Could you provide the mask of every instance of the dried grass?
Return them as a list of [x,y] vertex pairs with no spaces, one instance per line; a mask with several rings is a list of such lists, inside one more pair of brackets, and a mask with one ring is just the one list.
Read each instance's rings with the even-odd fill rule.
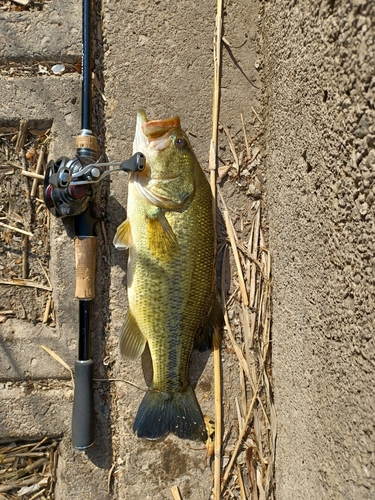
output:
[[[220,350],[215,347],[214,354],[215,388],[215,454],[213,488],[213,498],[217,500],[221,498],[251,498],[251,500],[274,500],[274,468],[276,433],[276,414],[273,401],[270,377],[271,270],[271,259],[262,228],[261,200],[254,201],[249,238],[247,243],[240,241],[223,195],[219,189],[220,207],[230,245],[225,244],[222,272],[222,303],[224,311],[225,334],[237,358],[241,398],[235,398],[233,405],[236,409],[238,424],[238,434],[235,446],[230,451],[230,461],[223,472],[221,465],[221,457],[227,452],[222,438],[221,413],[222,404],[217,400],[221,390]],[[225,285],[227,254],[230,248],[237,276],[238,285],[226,302]],[[216,164],[212,158],[213,153],[212,146],[217,147],[217,135],[213,134],[210,153],[211,185],[216,206]],[[226,127],[221,126],[227,137],[238,175],[242,170],[243,154],[237,154],[234,144]],[[246,154],[245,166],[249,168],[261,150],[252,153],[247,138],[244,120],[241,114]],[[230,303],[232,310],[240,311],[241,336],[234,334],[228,311]],[[243,449],[246,453],[246,461],[241,458]],[[224,429],[225,437],[230,433],[229,429]],[[257,113],[253,110],[260,123],[262,122]],[[218,103],[214,99],[214,110]],[[223,475],[219,486],[219,475]],[[241,220],[241,228],[245,224]]]
[[29,500],[40,498],[47,500],[54,499],[54,489],[56,481],[56,472],[58,457],[58,440],[53,438],[44,437],[41,441],[24,444],[11,443],[0,447],[0,493],[4,499],[8,500],[16,498],[21,498]]
[[[274,499],[274,486],[273,481],[276,433],[276,414],[273,402],[271,383],[269,378],[270,366],[271,274],[271,263],[270,254],[265,244],[261,223],[261,204],[257,201],[251,228],[247,251],[242,254],[242,259],[238,259],[238,247],[242,247],[235,232],[233,223],[229,219],[229,213],[224,202],[223,214],[230,242],[230,247],[240,283],[241,295],[233,298],[240,310],[241,339],[234,335],[223,290],[224,316],[226,335],[237,358],[241,391],[242,409],[251,398],[244,418],[238,398],[234,402],[237,413],[239,431],[236,444],[231,453],[231,457],[222,477],[221,490],[222,498],[230,497],[233,492],[238,489],[241,498],[247,498],[245,484],[249,484],[249,498],[270,500]],[[240,450],[247,450],[245,462],[239,462]],[[224,259],[222,274],[225,276],[226,259]],[[246,293],[242,290],[245,286]]]

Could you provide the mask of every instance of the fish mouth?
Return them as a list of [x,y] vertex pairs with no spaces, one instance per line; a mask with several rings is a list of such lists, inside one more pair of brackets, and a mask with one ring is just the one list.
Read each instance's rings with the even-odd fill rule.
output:
[[177,116],[165,119],[148,121],[147,116],[144,110],[139,110],[137,116],[137,120],[135,136],[133,144],[133,153],[139,151],[146,153],[145,149],[150,148],[159,151],[164,150],[170,144],[170,136],[175,129],[180,126],[180,120]]

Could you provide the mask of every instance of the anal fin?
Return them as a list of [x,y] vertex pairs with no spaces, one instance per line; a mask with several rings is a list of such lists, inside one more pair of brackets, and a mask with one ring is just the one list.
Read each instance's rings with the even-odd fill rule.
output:
[[119,345],[121,354],[125,357],[135,360],[139,358],[143,352],[147,341],[139,328],[137,323],[130,310],[128,310],[126,314],[125,320],[120,334]]

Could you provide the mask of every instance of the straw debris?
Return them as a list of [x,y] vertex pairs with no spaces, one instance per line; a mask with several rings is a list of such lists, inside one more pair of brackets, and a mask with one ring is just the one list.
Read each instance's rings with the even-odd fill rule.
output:
[[58,457],[58,440],[54,438],[45,437],[38,442],[31,442],[26,444],[20,443],[12,443],[0,446],[0,490],[1,498],[8,500],[15,498],[21,498],[25,500],[30,500],[38,498],[46,500],[51,500],[55,498],[54,491],[56,480],[56,473]]
[[[222,461],[220,495],[213,498],[243,498],[274,500],[274,467],[276,436],[276,413],[273,401],[271,370],[271,342],[270,337],[271,315],[271,257],[266,242],[266,214],[262,213],[263,207],[261,187],[257,196],[252,196],[248,186],[252,182],[257,182],[257,173],[261,166],[262,148],[254,144],[255,139],[247,140],[246,119],[241,114],[241,129],[245,145],[229,140],[229,128],[223,128],[229,143],[229,150],[233,157],[234,165],[238,165],[235,176],[228,176],[222,185],[217,186],[219,197],[219,208],[222,218],[218,226],[222,232],[219,236],[218,247],[221,253],[221,289],[225,328],[222,348],[230,355],[224,357],[223,376],[230,371],[232,379],[230,384],[226,381],[223,396],[223,433],[226,438],[221,440]],[[244,204],[248,207],[247,211],[238,206],[231,208],[229,190],[233,193],[233,188],[244,194]],[[259,130],[254,137],[259,138],[263,132]],[[242,148],[234,154],[233,147]],[[232,164],[227,157],[224,164]],[[225,363],[229,356],[228,369]]]
[[48,130],[38,130],[29,128],[37,126],[35,120],[21,119],[18,127],[2,127],[0,133],[0,290],[2,297],[2,309],[14,312],[1,317],[2,323],[13,317],[30,321],[47,323],[51,326],[55,325],[53,303],[51,296],[52,287],[47,272],[49,261],[49,212],[45,205],[37,196],[43,197],[43,187],[44,171],[50,138]]

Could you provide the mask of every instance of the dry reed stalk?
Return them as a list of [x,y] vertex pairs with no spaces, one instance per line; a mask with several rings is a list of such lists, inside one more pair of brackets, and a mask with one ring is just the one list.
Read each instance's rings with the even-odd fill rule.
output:
[[52,298],[50,294],[49,295],[46,304],[45,310],[43,316],[42,322],[47,324],[50,313],[52,301]]
[[246,384],[243,370],[240,367],[239,374],[240,383],[241,391],[241,400],[242,412],[243,416],[246,412],[247,404],[247,397]]
[[38,257],[37,260],[41,268],[46,279],[48,283],[48,284],[51,288],[52,290],[52,285],[46,270],[43,265],[40,259]]
[[254,405],[257,398],[260,385],[261,377],[259,377],[255,392],[251,400],[248,411],[245,418],[244,422],[244,426],[242,430],[239,435],[236,445],[226,469],[222,481],[222,492],[231,472],[232,468],[245,434],[252,414]]
[[245,306],[249,306],[248,297],[244,278],[243,274],[240,260],[237,247],[235,230],[229,216],[229,213],[222,195],[219,190],[220,199],[224,206],[223,212],[222,211],[227,231],[231,245],[234,258],[237,270],[239,283],[241,294],[242,300]]
[[260,118],[258,114],[254,108],[253,106],[252,108],[251,108],[259,122],[262,124],[263,124],[263,122],[261,118]]
[[254,262],[257,258],[258,249],[259,243],[260,219],[260,202],[257,202],[256,209],[256,213],[253,219],[249,241],[248,246],[248,250],[250,254],[252,261],[250,265],[249,282],[250,287],[249,298],[249,306],[253,307],[254,303],[256,286],[257,284],[256,277],[257,271],[257,267]]
[[[44,161],[45,151],[46,149],[44,145],[42,145],[39,151],[39,152],[35,174],[38,175],[41,173]],[[35,198],[38,186],[38,180],[36,177],[33,182],[30,194],[31,198]],[[44,179],[44,177],[42,174],[41,178]]]
[[267,464],[266,460],[264,458],[262,440],[261,427],[261,423],[257,412],[256,409],[253,413],[253,425],[256,442],[259,456],[263,464]]
[[[215,28],[214,59],[214,88],[213,99],[212,122],[212,137],[210,145],[209,158],[210,182],[213,200],[212,203],[212,211],[214,223],[216,224],[217,215],[216,182],[217,173],[218,123],[220,100],[220,72],[221,58],[222,16],[223,0],[217,0]],[[221,457],[222,435],[221,427],[222,423],[221,394],[221,367],[220,344],[220,333],[216,327],[214,334],[214,375],[215,397],[215,433],[213,493],[215,500],[220,500]],[[217,239],[215,225],[215,247]]]
[[276,410],[271,396],[269,403],[271,419],[270,417],[270,433],[269,446],[271,455],[268,466],[267,470],[266,479],[265,492],[266,498],[268,498],[273,487],[274,468],[275,458],[276,445],[277,423],[277,419]]
[[29,120],[27,119],[21,119],[20,122],[19,127],[19,131],[15,147],[15,152],[18,154],[20,152],[24,145],[27,137]]
[[240,490],[241,500],[246,500],[246,494],[242,476],[241,468],[240,465],[237,465],[237,473]]
[[246,462],[247,466],[251,492],[251,500],[258,500],[258,494],[256,482],[256,474],[253,461],[253,450],[251,447],[247,449],[246,454]]
[[249,161],[251,157],[251,154],[249,144],[247,137],[246,130],[242,113],[240,115],[242,124],[244,137],[246,149],[247,159]]
[[27,279],[28,275],[28,253],[29,237],[28,235],[24,235],[22,241],[22,277],[23,279]]
[[[38,482],[39,478],[40,477],[36,476],[22,481],[18,481],[14,483],[4,484],[5,485],[0,485],[0,493],[4,493],[23,486],[27,486],[31,484],[34,484]],[[8,500],[9,497],[4,497]]]
[[217,0],[215,28],[214,51],[214,86],[213,101],[212,124],[212,137],[210,145],[209,159],[209,163],[211,186],[216,185],[217,157],[218,122],[220,102],[220,77],[222,30],[222,18],[223,0]]
[[242,319],[243,335],[244,339],[246,360],[250,371],[251,367],[250,362],[251,356],[250,351],[253,347],[253,340],[250,335],[251,332],[250,327],[250,318],[248,308],[243,305],[245,304],[242,304]]
[[[224,321],[226,329],[234,351],[241,367],[249,381],[251,384],[251,378],[250,371],[241,350],[236,341],[233,334],[230,324],[227,308],[228,307],[224,306]],[[222,299],[224,299],[223,294],[224,296],[224,291],[222,291]]]
[[[44,457],[35,462],[21,469],[11,471],[6,473],[3,478],[9,480],[15,481],[23,477],[29,473],[29,472],[33,471],[46,462],[46,458]],[[14,483],[2,486],[0,486],[0,492],[8,491],[14,488]]]
[[30,451],[32,452],[33,451],[40,447],[40,446],[46,442],[49,438],[47,437],[43,437],[36,445],[32,447]]
[[243,426],[243,419],[240,408],[237,396],[235,399],[236,410],[237,412],[237,417],[238,421],[239,431],[242,432]]
[[107,491],[108,495],[110,494],[111,490],[111,481],[112,475],[116,465],[114,462],[110,469],[108,474],[107,483]]
[[42,285],[29,279],[29,280],[22,279],[18,278],[12,278],[14,279],[8,281],[6,280],[0,280],[0,284],[6,285],[30,287],[44,290],[52,292],[52,287]]
[[[238,241],[237,245],[247,260],[243,266],[249,268],[248,263],[252,263],[251,270],[247,278],[256,281],[251,294],[252,308],[251,313],[242,303],[242,312],[241,316],[246,358],[245,359],[239,346],[232,344],[240,364],[240,373],[244,372],[248,378],[253,398],[256,397],[261,413],[254,409],[253,413],[254,419],[253,427],[258,451],[254,459],[257,465],[256,469],[249,470],[252,491],[252,499],[273,500],[273,471],[275,452],[276,428],[276,417],[267,370],[267,365],[270,337],[270,320],[271,316],[270,299],[271,258],[268,250],[265,246],[263,233],[260,226],[260,205],[253,220],[252,229],[247,252]],[[248,424],[245,419],[244,426],[240,423],[240,438],[239,444]],[[231,342],[235,340],[230,327],[225,322]],[[264,403],[257,393],[260,386],[264,395]],[[228,467],[224,476],[224,485],[228,478],[230,473]],[[248,369],[244,368],[245,360]],[[239,485],[241,480],[237,474]],[[232,454],[232,464],[235,458]],[[234,455],[238,452],[238,446]],[[251,283],[247,283],[250,288]]]
[[259,500],[266,500],[264,487],[263,486],[263,477],[262,468],[258,465],[256,473],[257,479],[257,484],[259,492]]
[[44,176],[43,175],[32,172],[27,171],[22,169],[21,174],[26,177],[32,178],[37,181],[38,180],[44,180]]
[[[234,337],[230,324],[228,313],[227,306],[225,302],[224,290],[222,290],[222,300],[225,326],[233,348],[239,362],[241,368],[244,372],[250,384],[253,394],[256,392],[256,381],[257,379],[255,369],[255,364],[250,362],[250,360],[246,361],[244,356]],[[226,263],[226,257],[223,261],[222,276],[222,283],[225,275]],[[263,404],[260,398],[258,398],[259,403],[264,411]]]
[[236,152],[235,147],[228,128],[226,125],[220,124],[222,125],[220,125],[224,132],[228,140],[229,146],[231,151],[234,158],[235,167],[237,171],[237,175],[239,174],[239,170],[240,166],[239,160]]
[[45,488],[41,490],[31,497],[30,498],[29,500],[35,500],[39,497],[43,495],[43,494],[46,490],[46,488]]
[[0,222],[0,226],[2,226],[7,228],[13,231],[29,236],[33,236],[31,232],[24,230],[21,229],[13,226],[11,226],[2,222]]
[[69,366],[59,355],[45,345],[41,345],[40,347],[44,350],[60,364],[66,369],[68,370],[71,376],[72,383],[73,385],[73,390],[74,388],[74,377],[72,369]]
[[180,494],[178,486],[175,486],[175,485],[171,487],[171,491],[173,499],[174,500],[182,500],[181,494]]
[[215,406],[215,424],[214,447],[214,499],[219,500],[220,498],[221,461],[222,435],[222,394],[221,387],[222,383],[221,372],[221,342],[219,329],[215,327],[214,336],[214,384]]
[[45,437],[36,444],[32,443],[25,444],[18,446],[13,444],[6,446],[0,446],[0,476],[1,480],[0,493],[10,493],[4,496],[0,495],[0,498],[7,498],[26,497],[30,499],[40,497],[46,490],[47,484],[50,495],[47,497],[52,499],[53,490],[56,479],[56,470],[57,462],[53,457],[57,456],[57,441],[49,437]]
[[11,161],[7,160],[5,163],[10,166],[14,168],[17,168],[22,170],[23,168],[23,166],[19,164],[15,163]]

